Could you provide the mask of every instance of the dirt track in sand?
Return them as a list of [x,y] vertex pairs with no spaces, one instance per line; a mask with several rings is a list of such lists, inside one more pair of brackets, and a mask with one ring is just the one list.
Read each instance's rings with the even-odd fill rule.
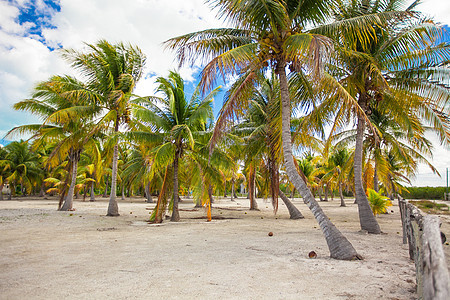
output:
[[[239,199],[235,202],[225,199],[216,200],[212,215],[221,218],[208,222],[198,218],[205,215],[204,210],[193,210],[193,204],[187,200],[180,203],[182,222],[150,225],[145,222],[154,204],[146,204],[142,198],[119,202],[120,217],[105,217],[107,201],[74,202],[75,212],[55,212],[56,200],[0,201],[0,299],[103,299],[109,297],[116,299],[255,299],[415,299],[415,281],[414,264],[409,260],[407,245],[402,245],[401,226],[397,206],[392,207],[393,213],[377,217],[384,235],[369,235],[360,233],[356,206],[349,199],[347,208],[341,208],[338,201],[320,203],[327,214],[365,259],[361,261],[339,261],[330,259],[326,243],[312,215],[297,198],[294,202],[307,218],[300,220],[290,220],[283,204],[275,217],[269,204],[258,199],[260,211],[248,211],[248,199]],[[308,253],[313,250],[318,254],[317,259],[308,259]],[[267,236],[270,231],[275,234],[271,237]]]

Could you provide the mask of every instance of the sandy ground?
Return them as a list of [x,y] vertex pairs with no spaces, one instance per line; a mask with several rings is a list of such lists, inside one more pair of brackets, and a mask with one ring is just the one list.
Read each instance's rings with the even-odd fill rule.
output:
[[[369,235],[360,233],[356,207],[351,199],[347,201],[348,207],[341,208],[337,200],[321,204],[327,214],[365,259],[361,261],[340,261],[330,259],[326,243],[311,213],[298,198],[294,202],[307,218],[300,220],[290,220],[286,208],[281,203],[279,212],[275,217],[269,203],[259,200],[260,211],[248,211],[248,200],[239,198],[235,203],[225,199],[216,200],[212,215],[223,218],[208,222],[198,218],[206,215],[203,209],[193,210],[193,204],[187,199],[180,204],[182,222],[150,225],[145,222],[154,206],[140,198],[119,202],[121,217],[106,217],[107,201],[102,199],[94,203],[75,201],[75,212],[57,212],[55,199],[0,201],[0,299],[258,299],[412,299],[416,298],[414,264],[409,260],[407,246],[402,244],[401,225],[397,206],[392,207],[393,213],[377,217],[384,235]],[[313,250],[319,255],[316,259],[308,259],[308,253]],[[271,230],[273,237],[267,236]]]

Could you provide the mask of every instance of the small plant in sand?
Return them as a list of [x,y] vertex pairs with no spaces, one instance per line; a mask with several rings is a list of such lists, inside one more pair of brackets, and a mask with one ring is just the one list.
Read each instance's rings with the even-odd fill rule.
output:
[[386,212],[388,207],[392,206],[392,202],[389,199],[389,198],[382,195],[374,190],[369,188],[368,191],[368,198],[371,209],[375,216],[379,214],[384,213]]

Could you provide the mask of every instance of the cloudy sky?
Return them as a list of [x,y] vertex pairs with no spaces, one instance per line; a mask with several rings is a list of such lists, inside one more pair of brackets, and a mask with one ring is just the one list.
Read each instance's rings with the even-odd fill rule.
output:
[[[221,27],[221,23],[202,0],[53,0],[0,0],[0,140],[13,126],[36,122],[30,114],[12,110],[12,104],[28,97],[34,84],[56,74],[68,74],[72,72],[64,61],[59,57],[57,49],[62,47],[81,49],[83,42],[94,43],[101,38],[113,42],[130,42],[139,46],[147,56],[145,78],[139,82],[136,93],[140,95],[151,95],[154,91],[154,79],[159,76],[166,76],[169,70],[176,69],[177,65],[174,61],[174,54],[164,50],[161,44],[167,39],[183,34],[208,28]],[[432,174],[422,166],[414,185],[423,186],[445,185],[445,168],[450,166],[450,152],[440,147],[434,137],[436,150],[433,161],[443,178]],[[418,10],[430,15],[443,24],[450,24],[450,1],[436,0],[424,0]],[[185,80],[195,82],[200,67],[179,69]],[[223,99],[215,99],[215,112],[219,110]]]

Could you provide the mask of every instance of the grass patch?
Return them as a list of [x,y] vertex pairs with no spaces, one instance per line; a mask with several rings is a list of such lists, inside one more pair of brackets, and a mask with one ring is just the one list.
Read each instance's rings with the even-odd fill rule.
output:
[[409,202],[428,214],[445,215],[450,215],[449,206],[446,204],[439,203],[435,203],[434,201],[425,200],[422,200],[418,201],[409,201]]

